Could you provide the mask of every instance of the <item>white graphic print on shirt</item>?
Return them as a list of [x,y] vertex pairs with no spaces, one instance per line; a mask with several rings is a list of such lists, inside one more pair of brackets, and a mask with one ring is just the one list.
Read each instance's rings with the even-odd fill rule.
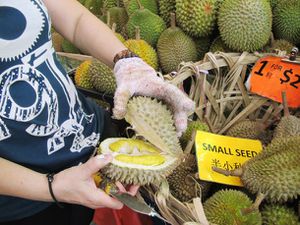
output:
[[[86,136],[83,135],[83,124],[92,122],[94,114],[88,115],[82,110],[81,104],[74,86],[70,78],[64,74],[57,66],[53,57],[54,51],[50,37],[43,45],[37,47],[35,46],[39,37],[42,32],[46,32],[50,35],[50,25],[47,31],[43,30],[50,19],[46,17],[46,10],[41,1],[33,1],[28,0],[24,1],[16,0],[0,0],[0,7],[8,7],[7,10],[14,10],[15,14],[25,21],[26,26],[21,27],[21,31],[13,36],[9,34],[1,35],[1,33],[6,31],[0,31],[0,62],[9,62],[12,66],[5,70],[0,75],[0,141],[12,137],[9,128],[1,118],[4,118],[21,122],[33,122],[26,130],[28,134],[39,137],[50,136],[47,140],[48,154],[49,155],[63,148],[65,145],[64,139],[74,134],[74,139],[70,151],[73,152],[80,152],[84,147],[91,146],[95,146],[99,138],[99,134],[94,132]],[[37,67],[43,64],[47,65],[47,74],[51,73],[63,91],[64,96],[67,100],[69,109],[69,116],[59,124],[59,110],[58,97],[55,89],[49,80]],[[21,106],[10,93],[10,88],[17,82],[25,82],[31,87],[35,94],[35,100],[28,106]],[[34,123],[34,119],[38,117],[46,108],[48,120],[41,124]]]

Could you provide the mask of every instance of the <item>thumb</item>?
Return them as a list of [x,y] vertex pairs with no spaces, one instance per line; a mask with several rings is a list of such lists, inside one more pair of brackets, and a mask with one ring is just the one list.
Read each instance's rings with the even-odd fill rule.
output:
[[130,92],[126,87],[121,86],[117,88],[117,89],[114,96],[114,103],[113,114],[114,118],[119,119],[123,119],[126,113],[126,110],[127,104],[131,96],[132,96]]
[[108,154],[101,154],[103,155],[98,155],[89,159],[87,162],[81,165],[82,167],[83,175],[87,177],[87,178],[90,177],[97,172],[102,168],[106,166],[106,165],[112,161],[112,155]]

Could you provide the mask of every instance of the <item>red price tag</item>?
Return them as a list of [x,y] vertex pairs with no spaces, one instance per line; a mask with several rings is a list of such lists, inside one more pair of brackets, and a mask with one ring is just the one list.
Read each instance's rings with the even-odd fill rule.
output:
[[300,66],[299,64],[282,61],[283,57],[268,56],[258,60],[252,69],[249,82],[250,86],[250,91],[257,94],[271,99],[278,102],[282,102],[282,91],[286,91],[287,102],[289,107],[300,107]]

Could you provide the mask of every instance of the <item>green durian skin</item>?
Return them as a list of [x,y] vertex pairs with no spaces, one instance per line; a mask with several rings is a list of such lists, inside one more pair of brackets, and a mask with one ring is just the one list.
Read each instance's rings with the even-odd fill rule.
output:
[[192,38],[185,34],[180,28],[176,27],[171,27],[162,32],[162,33],[158,40],[157,45],[157,50],[159,58],[160,66],[161,64],[162,69],[165,73],[169,73],[173,71],[177,71],[178,65],[182,62],[197,61],[197,50],[196,45]]
[[235,52],[227,46],[226,45],[222,39],[221,36],[218,36],[218,37],[214,39],[210,47],[209,51],[213,53],[218,52]]
[[291,42],[292,43],[299,44],[300,42],[300,24],[299,20],[300,16],[300,1],[296,0],[282,0],[277,3],[273,10],[273,32],[276,39],[284,39]]
[[250,159],[242,166],[243,170],[241,178],[243,184],[249,191],[256,194],[260,192],[266,195],[265,197],[266,201],[273,203],[282,203],[297,198],[300,194],[300,169],[299,165],[300,159],[299,149],[300,143],[300,136],[294,136],[296,137],[282,138],[278,138],[265,147],[261,153]]
[[231,49],[238,51],[247,51],[252,52],[260,49],[267,44],[271,34],[272,24],[272,12],[270,4],[267,0],[225,0],[221,5],[219,10],[218,21],[218,26],[222,39],[227,46]]
[[160,0],[159,3],[159,14],[162,19],[163,17],[163,19],[167,25],[170,25],[170,13],[175,13],[176,9],[176,1],[174,0]]
[[217,9],[217,0],[176,0],[176,14],[178,25],[181,28],[188,34],[194,37],[202,37],[207,36],[211,34],[216,23]]
[[[121,33],[126,25],[128,21],[129,18],[127,13],[125,9],[121,7],[112,7],[108,9],[108,11],[110,14],[110,22],[109,26],[111,27],[114,22],[116,25],[116,32]],[[104,22],[107,23],[107,16],[104,16],[103,19]]]
[[286,116],[282,117],[280,121],[276,127],[274,133],[273,139],[300,135],[300,118],[297,117],[293,115],[288,115],[290,116]]
[[183,145],[186,145],[188,142],[192,137],[193,132],[197,130],[202,131],[209,132],[209,128],[207,124],[201,121],[197,120],[198,121],[192,121],[188,122],[187,128],[181,137],[180,140]]
[[224,189],[214,193],[211,197],[206,200],[203,205],[205,214],[208,220],[211,224],[226,225],[240,224],[241,225],[261,225],[262,223],[261,214],[257,210],[251,213],[243,215],[242,210],[248,208],[252,205],[252,201],[246,194],[242,192],[237,190],[228,189]]
[[103,63],[97,60],[94,60],[91,64],[89,68],[88,73],[90,74],[92,83],[95,90],[105,93],[109,94],[113,94],[115,92],[116,88],[116,82],[112,69]]
[[270,205],[265,205],[261,211],[262,217],[263,225],[300,225],[300,223],[298,219],[298,217],[293,209],[288,207],[284,205],[274,204]]
[[[158,14],[158,4],[156,0],[139,0],[142,6],[147,9],[151,11],[152,13],[157,14]],[[128,15],[130,15],[134,12],[139,9],[139,6],[137,0],[130,0],[127,7],[126,6]]]
[[103,3],[103,1],[101,0],[85,0],[84,5],[91,13],[95,15],[99,15],[101,14],[101,10]]
[[159,37],[164,30],[166,29],[166,25],[162,18],[148,10],[149,9],[139,9],[134,12],[129,18],[129,20],[126,27],[127,28],[128,36],[130,39],[134,39],[136,35],[136,27],[138,26],[140,30],[140,37],[147,42],[153,47],[156,47],[157,42]]

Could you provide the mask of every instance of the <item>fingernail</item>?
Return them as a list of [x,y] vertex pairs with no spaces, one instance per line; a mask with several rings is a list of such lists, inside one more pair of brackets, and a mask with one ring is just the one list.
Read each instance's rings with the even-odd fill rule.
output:
[[99,160],[107,162],[105,161],[111,161],[112,157],[112,155],[110,154],[100,154],[102,155],[98,155],[97,154],[96,159]]

